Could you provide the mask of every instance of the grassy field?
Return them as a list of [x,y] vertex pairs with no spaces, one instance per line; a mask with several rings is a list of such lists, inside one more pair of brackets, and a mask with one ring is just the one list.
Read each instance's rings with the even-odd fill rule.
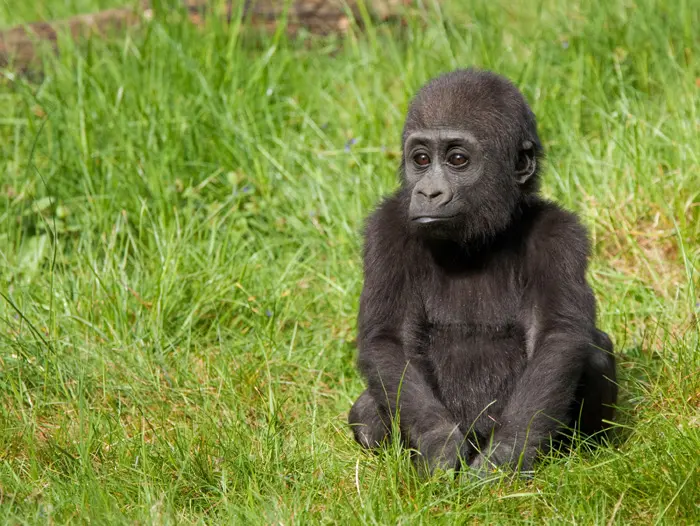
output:
[[[230,29],[214,24],[204,32],[175,20],[155,20],[146,31],[109,44],[94,40],[46,62],[45,77],[28,80],[0,72],[0,521],[4,523],[456,524],[699,524],[700,509],[700,5],[690,0],[486,1],[445,3],[441,12],[430,5],[404,28],[379,26],[343,39],[243,38],[236,24]],[[363,454],[353,442],[345,423],[348,408],[364,386],[354,367],[357,305],[361,284],[361,227],[376,201],[395,187],[402,119],[411,95],[427,78],[468,64],[493,69],[517,81],[534,107],[548,153],[543,192],[583,216],[595,248],[589,276],[599,300],[599,324],[614,337],[620,364],[619,430],[611,446],[593,451],[582,444],[571,453],[545,460],[530,482],[505,477],[485,482],[418,479],[405,453],[394,447],[377,456]],[[0,26],[115,4],[98,0],[29,2],[19,11],[14,0],[0,0]]]
[[134,5],[141,0],[33,0],[29,1],[15,0],[0,0],[0,27],[42,20],[55,20],[78,14],[95,12],[100,10]]

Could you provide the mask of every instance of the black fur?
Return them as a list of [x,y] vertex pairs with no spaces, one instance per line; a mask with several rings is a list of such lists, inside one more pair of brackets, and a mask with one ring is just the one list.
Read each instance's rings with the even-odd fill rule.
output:
[[420,90],[410,107],[404,129],[400,188],[371,215],[367,224],[364,263],[365,281],[359,305],[359,367],[369,386],[353,406],[348,417],[357,441],[366,448],[375,448],[388,437],[391,418],[398,413],[402,439],[417,451],[429,469],[460,467],[460,459],[477,469],[489,464],[531,469],[537,454],[574,426],[589,435],[602,430],[613,415],[612,405],[616,402],[615,367],[610,338],[595,327],[595,300],[585,276],[589,252],[587,233],[574,215],[537,196],[542,150],[533,113],[516,87],[493,73],[464,69],[434,79]]

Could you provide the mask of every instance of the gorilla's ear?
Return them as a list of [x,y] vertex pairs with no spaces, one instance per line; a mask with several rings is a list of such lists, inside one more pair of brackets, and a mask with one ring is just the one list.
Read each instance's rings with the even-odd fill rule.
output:
[[522,148],[519,153],[515,171],[516,179],[519,184],[523,184],[532,176],[536,173],[537,167],[537,162],[533,142],[527,140],[522,143]]

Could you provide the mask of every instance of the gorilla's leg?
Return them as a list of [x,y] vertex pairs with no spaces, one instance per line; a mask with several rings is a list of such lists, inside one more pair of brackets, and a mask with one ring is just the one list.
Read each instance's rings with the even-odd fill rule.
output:
[[388,416],[377,404],[369,392],[365,390],[353,405],[349,413],[348,421],[353,431],[355,440],[365,448],[372,449],[377,447],[382,444],[389,434],[390,420]]
[[591,435],[602,431],[609,426],[604,421],[612,421],[614,414],[614,406],[617,401],[617,388],[615,366],[615,361],[612,342],[605,332],[595,329],[593,336],[593,343],[590,347],[587,361],[578,387],[575,419],[582,434]]

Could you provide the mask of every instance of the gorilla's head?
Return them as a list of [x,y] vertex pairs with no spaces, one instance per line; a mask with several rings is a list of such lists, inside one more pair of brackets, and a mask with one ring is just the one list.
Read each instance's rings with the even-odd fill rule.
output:
[[492,236],[509,225],[522,197],[538,190],[539,168],[543,153],[536,127],[535,117],[520,91],[509,80],[489,72],[467,69],[452,72],[432,80],[420,90],[410,105],[403,132],[403,150],[401,176],[412,229],[429,238],[448,238],[460,242]]

